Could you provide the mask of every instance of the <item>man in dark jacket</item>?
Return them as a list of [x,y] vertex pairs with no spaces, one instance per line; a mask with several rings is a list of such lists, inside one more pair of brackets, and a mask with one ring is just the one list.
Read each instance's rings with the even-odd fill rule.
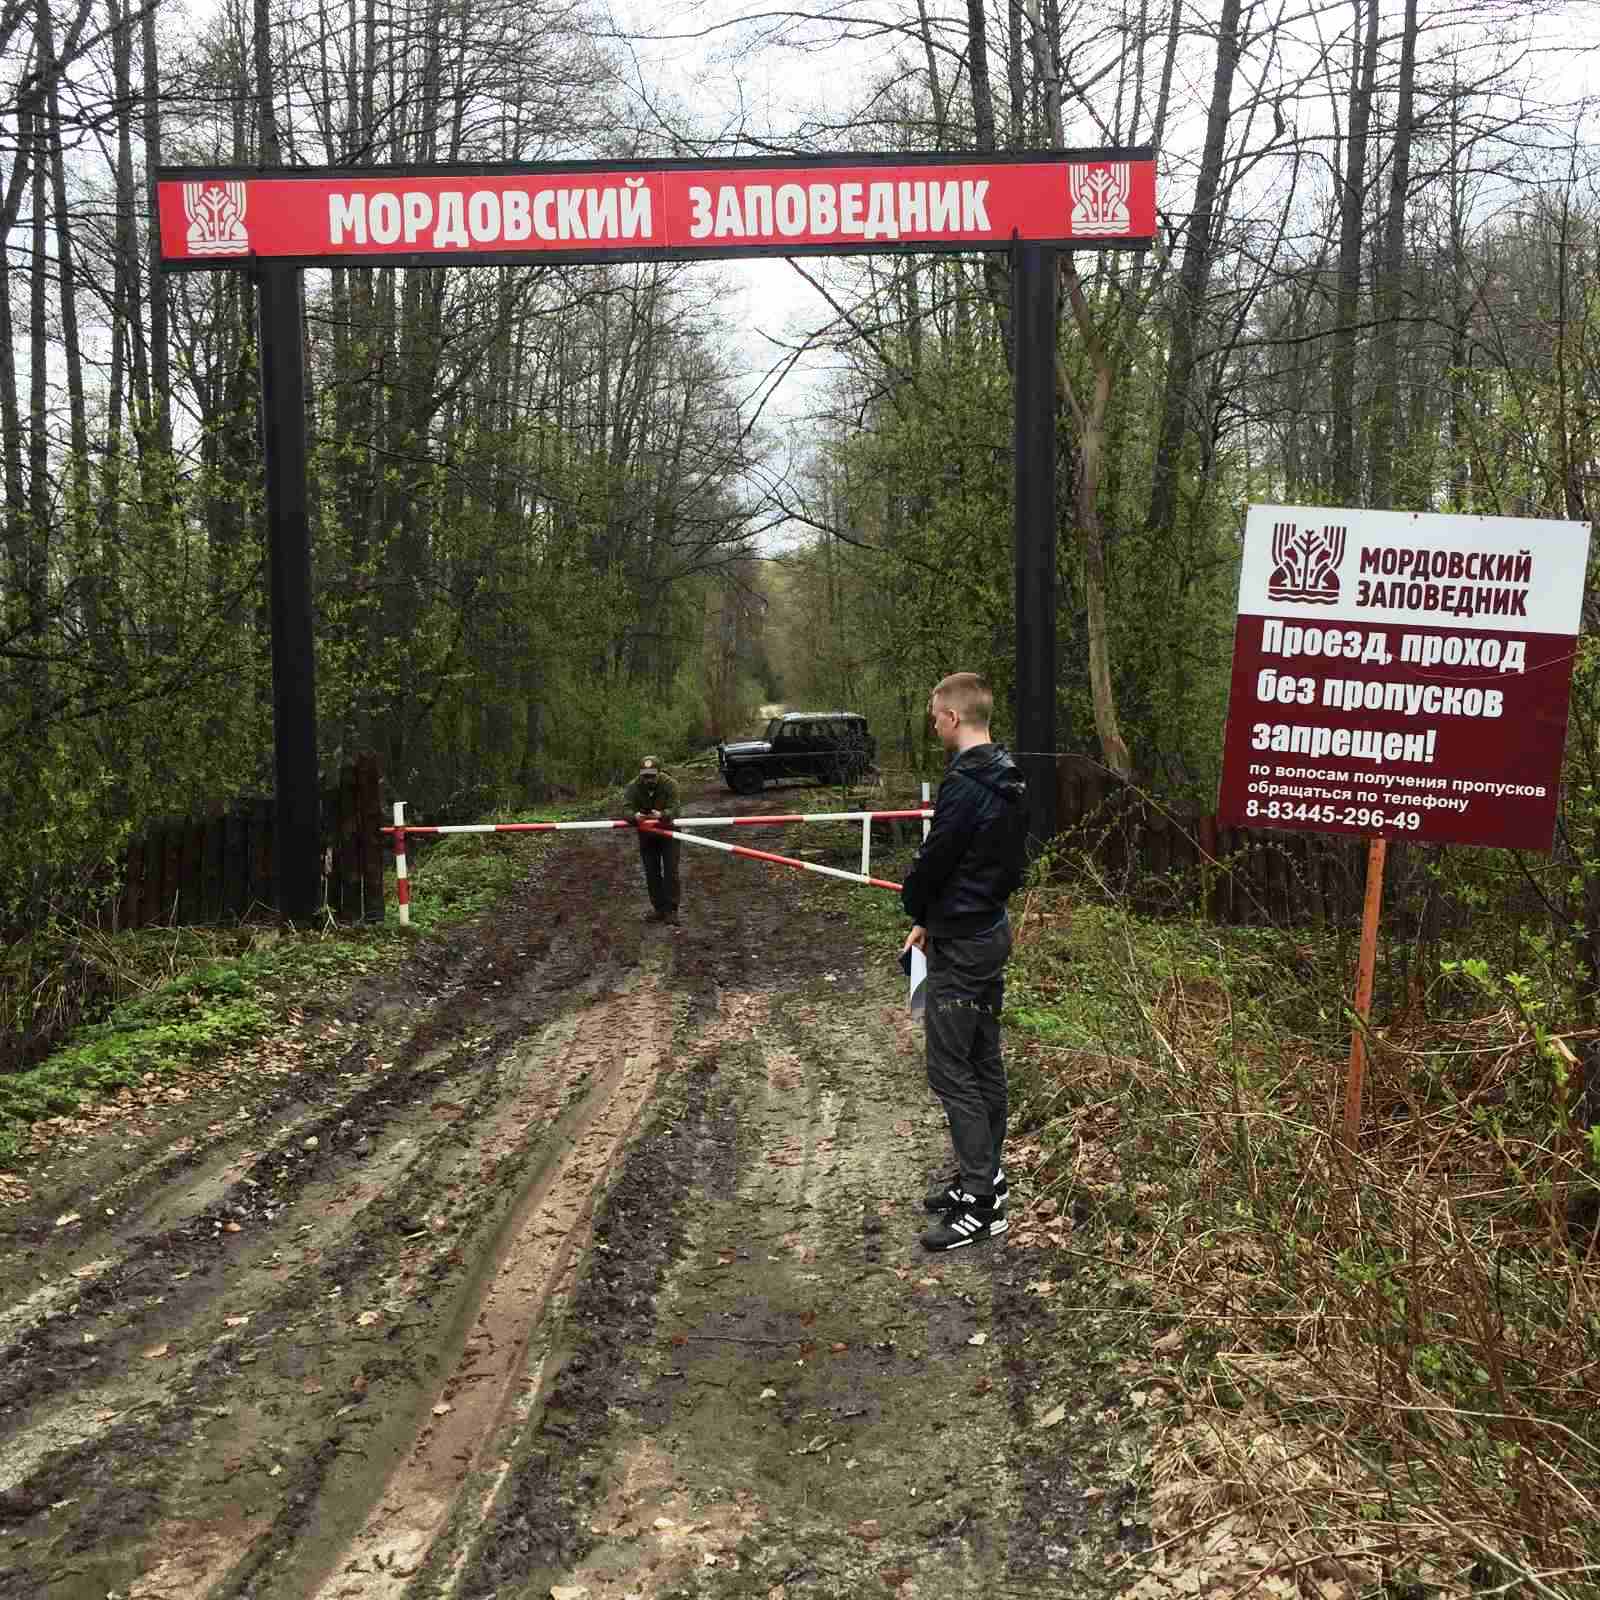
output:
[[946,1110],[959,1170],[927,1194],[924,1207],[939,1218],[921,1239],[928,1250],[945,1251],[1006,1233],[1008,1186],[1001,1166],[1009,1103],[999,1028],[1006,962],[1013,944],[1005,903],[1024,877],[1026,837],[1025,779],[1008,753],[991,740],[992,691],[976,673],[957,673],[942,679],[929,700],[929,717],[950,758],[929,831],[902,888],[903,906],[915,923],[904,946],[924,949],[928,964],[925,1019],[928,1080]]
[[[677,925],[680,892],[679,859],[681,847],[677,839],[654,836],[646,826],[638,828],[641,858],[652,910],[645,919]],[[670,828],[678,815],[678,795],[675,782],[661,770],[655,757],[644,757],[639,774],[626,791],[624,802],[627,819],[635,825],[654,822]]]

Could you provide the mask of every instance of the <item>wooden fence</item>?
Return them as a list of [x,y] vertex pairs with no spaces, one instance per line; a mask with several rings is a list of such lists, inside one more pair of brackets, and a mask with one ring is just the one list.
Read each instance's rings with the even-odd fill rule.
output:
[[[157,923],[191,924],[232,920],[275,910],[274,859],[274,805],[270,799],[246,799],[201,819],[175,821],[155,827],[126,851],[117,925],[130,929]],[[386,842],[382,833],[382,768],[378,756],[368,753],[343,766],[336,783],[321,795],[326,903],[336,917],[346,922],[382,920]]]
[[[1214,814],[1163,806],[1110,774],[1068,756],[1057,763],[1058,826],[1064,844],[1089,856],[1108,887],[1152,912],[1202,909],[1211,920],[1227,924],[1286,926],[1359,921],[1365,882],[1366,841],[1354,836],[1221,827]],[[1425,914],[1430,898],[1420,850],[1391,844],[1388,898],[1396,916],[1414,902],[1417,915]]]

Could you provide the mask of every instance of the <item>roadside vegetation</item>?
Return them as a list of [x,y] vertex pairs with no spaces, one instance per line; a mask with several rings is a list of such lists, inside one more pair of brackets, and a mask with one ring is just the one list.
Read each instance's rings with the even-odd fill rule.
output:
[[103,1101],[136,1100],[342,995],[359,978],[403,963],[414,936],[466,920],[491,909],[549,844],[537,835],[457,835],[411,847],[411,929],[400,928],[390,869],[382,924],[348,926],[329,921],[311,926],[155,927],[110,934],[90,926],[52,928],[0,949],[0,1035],[19,1064],[0,1072],[0,1166],[12,1162],[28,1148],[33,1127]]
[[[1600,1594],[1600,1425],[1599,1134],[1582,1126],[1580,1062],[1593,1031],[1572,1028],[1573,951],[1489,917],[1443,937],[1420,972],[1415,953],[1384,949],[1369,1045],[1366,1109],[1360,1146],[1346,1155],[1333,1140],[1350,1042],[1351,930],[1220,926],[1192,915],[1138,911],[1172,883],[1113,893],[1090,856],[1060,856],[1012,905],[1019,936],[1006,998],[1013,1104],[1013,1237],[1115,1270],[1125,1354],[1143,1370],[1137,1395],[1158,1421],[1142,1484],[1153,1547],[1127,1567],[1128,1592],[1144,1600],[1187,1594],[1401,1600],[1497,1595],[1578,1597]],[[855,892],[854,914],[876,948],[891,949],[906,926],[892,895]],[[1497,963],[1513,947],[1527,959],[1522,972]],[[1471,873],[1469,853],[1434,870]]]

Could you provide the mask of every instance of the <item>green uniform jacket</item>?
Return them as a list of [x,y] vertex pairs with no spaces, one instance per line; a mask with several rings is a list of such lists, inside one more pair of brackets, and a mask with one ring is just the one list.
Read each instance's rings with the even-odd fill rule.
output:
[[652,795],[647,792],[642,779],[636,778],[625,791],[624,810],[630,821],[636,813],[646,810],[655,810],[662,813],[661,821],[668,825],[676,820],[679,808],[679,799],[676,783],[663,771],[658,778]]

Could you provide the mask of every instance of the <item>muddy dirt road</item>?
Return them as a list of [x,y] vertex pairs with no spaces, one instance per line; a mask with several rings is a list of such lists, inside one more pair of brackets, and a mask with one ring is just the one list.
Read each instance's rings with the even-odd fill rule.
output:
[[704,851],[685,850],[683,928],[647,925],[636,848],[629,837],[574,834],[549,848],[517,895],[477,926],[418,946],[414,962],[256,1054],[232,1082],[63,1146],[30,1178],[32,1198],[0,1213],[0,1595],[60,1600],[375,1600],[402,1597],[911,1596],[1106,1594],[1135,1525],[1115,1356],[1098,1351],[1097,1296],[1062,1255],[1003,1242],[931,1258],[918,1247],[923,1186],[948,1158],[891,950],[863,950],[830,883]]

